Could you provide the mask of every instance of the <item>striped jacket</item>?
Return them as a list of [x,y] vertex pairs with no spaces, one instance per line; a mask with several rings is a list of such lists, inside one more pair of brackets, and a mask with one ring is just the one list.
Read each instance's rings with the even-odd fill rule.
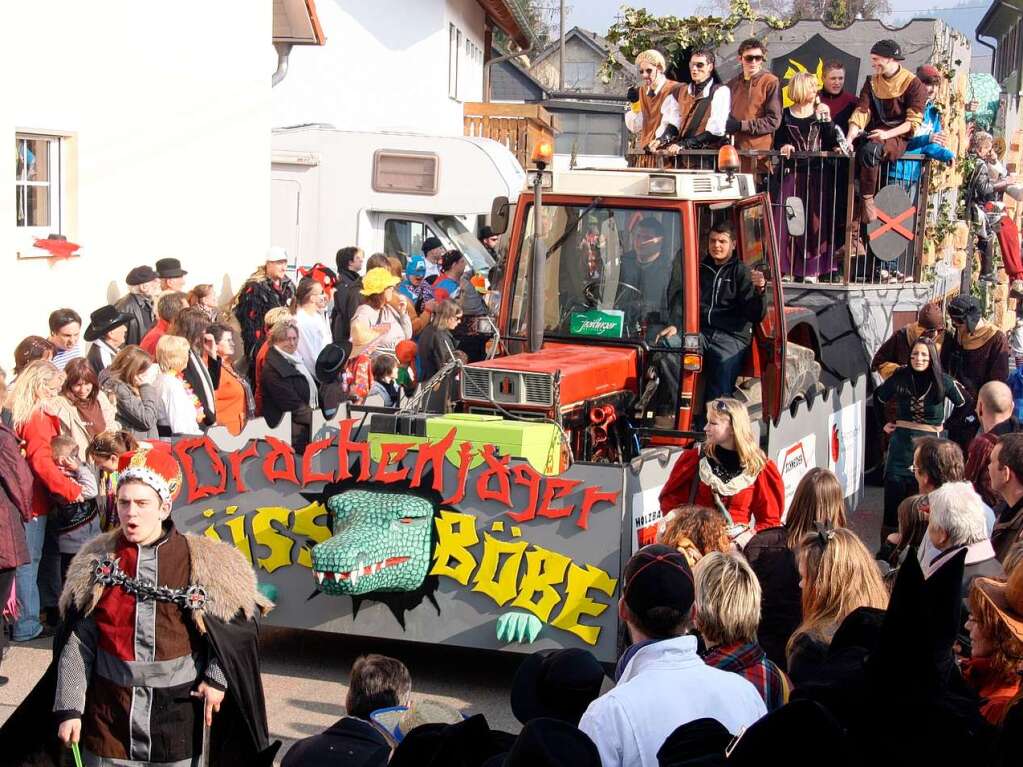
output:
[[768,659],[763,649],[756,643],[735,643],[717,646],[707,651],[703,658],[706,664],[721,670],[730,671],[741,675],[754,685],[762,697],[769,712],[781,707],[788,702],[792,684],[786,674],[774,663]]

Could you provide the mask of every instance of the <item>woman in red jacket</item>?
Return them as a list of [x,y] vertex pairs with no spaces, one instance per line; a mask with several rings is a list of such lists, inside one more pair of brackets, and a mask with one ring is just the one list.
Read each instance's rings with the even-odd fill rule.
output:
[[694,503],[721,511],[734,527],[731,532],[733,541],[745,532],[741,528],[760,530],[780,525],[784,502],[784,489],[780,474],[774,462],[768,459],[755,440],[748,413],[743,404],[732,398],[719,398],[709,402],[705,446],[684,451],[677,460],[659,497],[662,514],[682,505]]
[[[53,407],[46,404],[59,395],[66,376],[50,361],[38,360],[27,366],[15,381],[9,401],[14,431],[22,441],[26,458],[34,478],[32,490],[31,520],[25,524],[25,533],[31,561],[18,567],[15,576],[19,616],[12,629],[12,640],[28,641],[42,634],[43,628],[39,620],[40,590],[37,582],[45,539],[47,517],[52,497],[68,503],[81,499],[82,488],[61,470],[53,460],[50,445],[52,438],[61,432],[61,425]],[[59,594],[59,582],[54,585],[54,600]],[[57,607],[55,603],[44,607]]]

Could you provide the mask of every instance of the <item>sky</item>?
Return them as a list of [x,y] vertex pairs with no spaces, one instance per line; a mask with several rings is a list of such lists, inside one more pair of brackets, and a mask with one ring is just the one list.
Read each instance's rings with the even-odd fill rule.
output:
[[[600,33],[605,32],[614,21],[623,0],[566,0],[566,5],[571,7],[566,24],[567,28],[578,26]],[[979,19],[990,4],[990,0],[929,0],[889,0],[894,11],[888,23],[897,22],[902,23],[915,16],[925,17],[935,15],[926,9],[944,9],[963,5],[974,11],[967,17]],[[629,4],[635,7],[645,7],[648,11],[657,15],[672,14],[678,16],[694,15],[698,9],[710,6],[709,0],[635,0]],[[545,5],[557,8],[558,0],[544,0]],[[974,29],[961,29],[972,41]]]

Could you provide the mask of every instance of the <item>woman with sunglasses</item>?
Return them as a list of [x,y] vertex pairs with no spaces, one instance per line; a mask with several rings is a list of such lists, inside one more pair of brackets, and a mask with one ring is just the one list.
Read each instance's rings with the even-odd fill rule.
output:
[[696,504],[719,510],[724,515],[730,527],[730,536],[740,545],[752,535],[752,529],[758,531],[780,525],[784,501],[784,488],[778,468],[761,450],[755,437],[746,407],[739,401],[728,397],[711,400],[707,409],[706,440],[702,448],[687,450],[679,456],[660,495],[661,510],[665,513],[684,504]]
[[889,403],[894,407],[895,419],[884,424],[884,430],[890,437],[885,467],[884,502],[884,514],[880,537],[882,545],[898,527],[898,508],[902,501],[919,490],[913,470],[914,440],[924,436],[939,436],[944,430],[946,399],[954,407],[961,407],[966,401],[962,386],[943,373],[936,346],[929,338],[919,337],[910,349],[909,365],[898,368],[874,391],[874,412],[883,418]]

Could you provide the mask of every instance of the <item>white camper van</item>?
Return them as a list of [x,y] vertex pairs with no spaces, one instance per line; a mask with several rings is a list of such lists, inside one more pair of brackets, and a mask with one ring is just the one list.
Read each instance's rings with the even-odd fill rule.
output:
[[405,259],[420,252],[424,239],[437,236],[447,248],[465,252],[474,270],[485,273],[493,264],[476,236],[477,216],[489,214],[495,196],[517,197],[527,177],[514,156],[502,145],[490,139],[449,136],[429,136],[409,133],[341,131],[325,124],[274,129],[272,144],[272,243],[286,248],[295,267],[321,262],[333,268],[338,248],[356,244],[368,255],[379,251]]

